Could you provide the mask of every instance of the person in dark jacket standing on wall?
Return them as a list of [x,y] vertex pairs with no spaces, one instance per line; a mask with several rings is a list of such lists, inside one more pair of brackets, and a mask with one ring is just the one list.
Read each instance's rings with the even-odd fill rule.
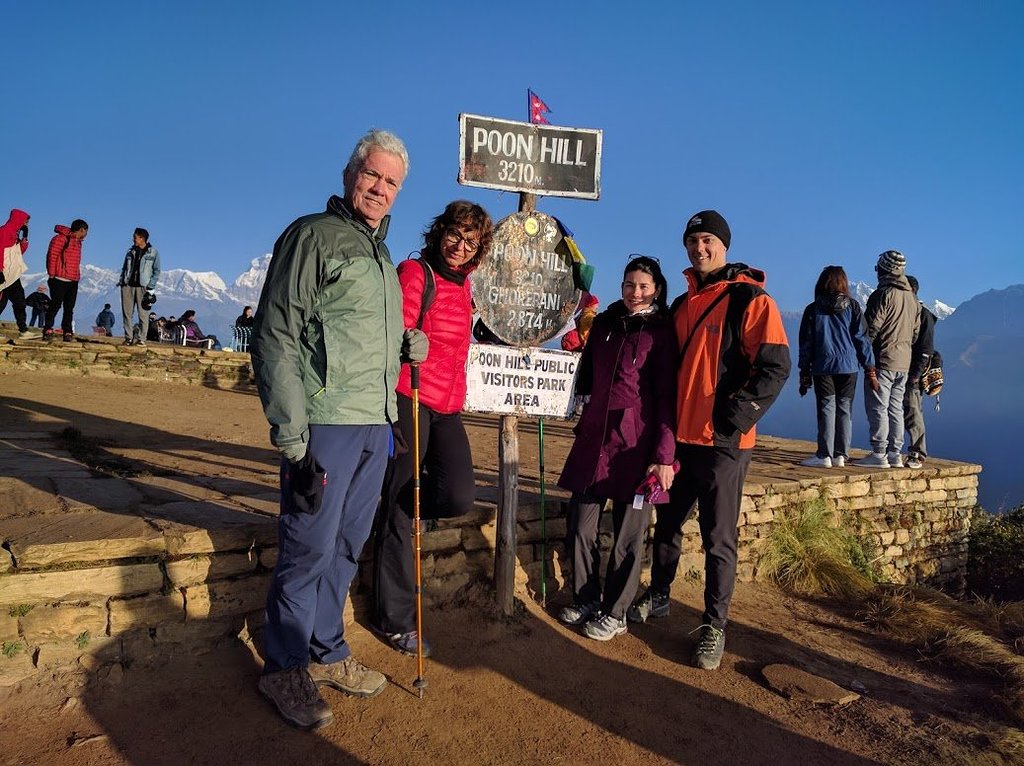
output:
[[29,327],[42,327],[44,323],[47,310],[50,304],[50,299],[46,291],[46,286],[40,285],[35,292],[31,293],[26,299],[26,306],[32,309],[31,316],[29,320]]
[[[472,511],[475,498],[475,476],[468,437],[460,415],[467,391],[466,370],[472,318],[472,301],[469,276],[487,256],[493,236],[493,221],[484,209],[473,203],[461,200],[450,203],[426,230],[420,258],[402,261],[397,270],[403,293],[403,320],[406,327],[422,329],[429,340],[429,354],[421,364],[419,398],[420,467],[424,471],[422,517],[430,519],[460,516]],[[372,628],[393,648],[405,654],[416,654],[418,637],[415,628],[415,562],[412,544],[413,490],[414,466],[410,450],[413,427],[411,372],[404,365],[397,384],[398,431],[407,448],[398,451],[386,470],[374,532],[373,607]],[[429,307],[423,304],[428,276],[433,277],[434,292]],[[431,653],[428,641],[422,640],[424,657]]]
[[409,169],[405,145],[393,134],[374,130],[359,140],[343,173],[345,197],[331,196],[326,211],[298,218],[278,238],[258,306],[252,344],[252,363],[272,442],[280,452],[281,499],[278,556],[267,599],[263,674],[258,687],[288,723],[307,730],[328,724],[334,716],[316,686],[327,685],[353,695],[371,697],[385,689],[386,677],[356,661],[345,638],[343,615],[345,600],[373,521],[397,414],[395,390],[402,356],[409,361],[423,361],[427,351],[426,335],[415,329],[403,331],[401,288],[385,242],[390,211]]
[[742,263],[728,263],[726,258],[732,235],[726,220],[714,210],[705,210],[690,217],[682,237],[691,266],[684,272],[689,290],[673,304],[672,315],[681,349],[677,382],[676,460],[682,465],[673,485],[670,501],[657,515],[650,589],[629,609],[628,618],[637,622],[669,614],[669,591],[679,564],[683,523],[696,507],[705,557],[704,611],[692,660],[698,669],[717,670],[724,651],[727,616],[736,578],[739,511],[744,482],[756,440],[755,425],[774,402],[788,378],[791,363],[787,339],[777,305],[764,290],[765,274]]
[[[921,378],[928,369],[934,350],[934,335],[937,318],[919,299],[920,309],[920,326],[918,335],[912,346],[910,371],[904,398],[904,422],[908,440],[908,450],[904,465],[909,468],[921,468],[927,454],[921,383]],[[907,280],[915,296],[918,296],[919,282],[915,277],[907,275]]]
[[[626,613],[639,585],[644,535],[649,525],[651,507],[642,501],[637,508],[633,502],[639,485],[652,473],[665,491],[673,486],[675,451],[675,381],[670,371],[676,370],[678,354],[676,339],[666,300],[667,284],[657,260],[640,255],[627,262],[621,287],[621,298],[594,319],[577,374],[576,395],[585,400],[573,443],[558,483],[573,492],[569,505],[567,540],[573,565],[573,604],[560,611],[559,619],[566,624],[583,626],[583,634],[603,642],[627,631]],[[603,587],[601,583],[599,529],[603,506],[611,499],[614,539]]]
[[[118,284],[121,289],[122,314],[124,333],[124,344],[145,346],[148,335],[149,311],[151,304],[143,306],[145,294],[155,291],[161,270],[159,253],[149,240],[149,231],[141,227],[134,230],[132,246],[127,250]],[[134,318],[137,312],[138,318],[138,336],[134,335],[136,324]]]
[[57,340],[56,334],[53,329],[57,313],[63,309],[61,326],[63,340],[69,342],[74,340],[73,314],[76,302],[80,277],[82,243],[88,234],[88,225],[83,219],[75,219],[70,228],[59,224],[54,227],[55,235],[50,241],[47,254],[48,285],[51,297],[44,328],[44,340]]
[[874,357],[871,345],[866,336],[862,310],[859,305],[849,294],[848,277],[841,266],[827,266],[821,273],[815,287],[815,300],[804,309],[799,330],[798,368],[800,372],[799,392],[802,397],[813,386],[815,396],[817,420],[817,450],[816,455],[801,462],[803,466],[822,468],[844,467],[848,461],[852,440],[852,414],[858,370],[863,368],[868,381],[875,379]]

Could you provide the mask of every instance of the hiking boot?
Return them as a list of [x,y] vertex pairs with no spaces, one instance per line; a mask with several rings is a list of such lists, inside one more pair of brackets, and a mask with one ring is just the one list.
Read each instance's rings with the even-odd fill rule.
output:
[[889,467],[894,468],[902,468],[903,466],[902,456],[899,451],[888,452],[886,456]]
[[76,339],[73,333],[63,333],[63,342],[74,342]]
[[19,332],[19,339],[25,340],[32,339],[37,339],[42,337],[42,333],[27,328]]
[[136,340],[135,345],[141,347],[146,347],[146,344],[147,345],[145,341],[141,339],[137,341]]
[[670,611],[668,594],[659,592],[649,589],[635,602],[627,610],[627,618],[630,622],[643,623],[650,617],[667,617]]
[[847,458],[843,455],[838,455],[832,458],[832,466],[835,467],[841,468],[846,466]]
[[576,603],[561,610],[558,616],[559,621],[567,625],[574,626],[584,625],[597,613],[600,606],[600,601],[595,601],[581,604]]
[[719,668],[724,650],[725,638],[724,630],[708,624],[704,624],[696,629],[700,634],[692,658],[692,662],[695,667],[705,670],[715,670]]
[[890,466],[887,456],[883,453],[873,453],[864,458],[854,461],[854,465],[859,467],[880,468],[889,468]]
[[333,719],[333,713],[320,694],[306,669],[298,666],[284,670],[262,675],[258,684],[259,691],[275,706],[281,716],[290,724],[302,729],[315,729],[331,723]]
[[122,344],[124,346],[130,346],[134,345],[134,339],[127,337],[125,337]]
[[907,468],[917,469],[923,467],[924,458],[916,453],[910,453],[907,458],[904,464]]
[[806,467],[829,468],[833,466],[832,458],[828,456],[822,457],[814,456],[801,461],[801,465]]
[[[394,633],[390,634],[374,629],[374,633],[379,636],[382,640],[392,648],[404,655],[411,656],[417,656],[417,641],[418,635],[416,630],[403,633]],[[422,649],[423,657],[429,657],[431,653],[431,644],[424,638],[422,641]]]
[[627,632],[627,621],[625,617],[617,618],[609,614],[599,614],[595,618],[586,623],[583,629],[583,634],[589,638],[600,641],[607,641],[617,636]]
[[45,329],[43,335],[43,340],[48,342],[52,342],[57,340],[57,335],[52,328],[50,329]]
[[373,697],[380,693],[388,685],[384,674],[368,668],[351,656],[345,660],[327,664],[313,663],[309,664],[309,674],[316,685],[326,685],[351,695],[362,697]]

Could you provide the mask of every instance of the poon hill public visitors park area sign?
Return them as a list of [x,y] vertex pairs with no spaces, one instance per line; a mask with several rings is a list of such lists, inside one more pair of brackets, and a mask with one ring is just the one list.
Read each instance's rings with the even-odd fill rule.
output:
[[561,334],[572,319],[582,295],[579,273],[581,257],[568,238],[566,229],[556,218],[534,210],[532,194],[593,199],[599,198],[602,131],[519,122],[462,113],[460,117],[460,184],[520,192],[529,203],[500,221],[495,228],[491,250],[471,279],[473,300],[481,322],[499,347],[487,353],[487,345],[471,349],[467,372],[466,410],[502,414],[567,417],[570,412],[579,354],[538,347]]

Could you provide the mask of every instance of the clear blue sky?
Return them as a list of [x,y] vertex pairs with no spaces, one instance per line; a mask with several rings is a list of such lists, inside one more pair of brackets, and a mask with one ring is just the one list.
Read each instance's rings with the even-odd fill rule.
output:
[[770,291],[785,310],[807,304],[822,266],[841,263],[853,279],[872,280],[875,256],[888,247],[903,250],[925,296],[956,304],[986,289],[1024,282],[1024,255],[1019,232],[1024,191],[1024,4],[1010,1],[637,3],[346,3],[136,2],[18,2],[6,10],[8,91],[0,206],[25,208],[33,215],[29,269],[39,269],[52,226],[81,216],[91,223],[84,261],[111,268],[119,266],[135,225],[147,227],[166,267],[218,271],[229,283],[253,258],[269,252],[280,230],[298,215],[321,209],[330,193],[340,192],[342,168],[356,139],[370,126],[390,129],[406,140],[413,167],[395,206],[389,243],[396,260],[417,247],[422,227],[453,197],[478,200],[498,219],[516,210],[517,195],[457,185],[459,112],[526,120],[526,88],[531,87],[548,103],[551,123],[604,130],[601,200],[540,199],[538,208],[564,219],[599,272],[595,287],[604,304],[617,295],[626,254],[640,251],[662,259],[673,295],[681,291],[685,257],[679,240],[686,217],[707,206],[723,212],[734,230],[730,258],[765,269]]

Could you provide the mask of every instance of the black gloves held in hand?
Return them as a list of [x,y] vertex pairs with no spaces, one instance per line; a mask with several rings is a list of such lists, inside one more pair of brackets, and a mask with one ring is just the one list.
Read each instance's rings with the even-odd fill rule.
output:
[[327,473],[317,462],[309,450],[305,455],[300,461],[289,463],[288,468],[289,487],[291,502],[296,511],[303,513],[314,514],[318,513],[321,508],[325,489],[327,484]]
[[812,388],[812,376],[808,373],[801,372],[799,379],[799,394],[802,398]]

